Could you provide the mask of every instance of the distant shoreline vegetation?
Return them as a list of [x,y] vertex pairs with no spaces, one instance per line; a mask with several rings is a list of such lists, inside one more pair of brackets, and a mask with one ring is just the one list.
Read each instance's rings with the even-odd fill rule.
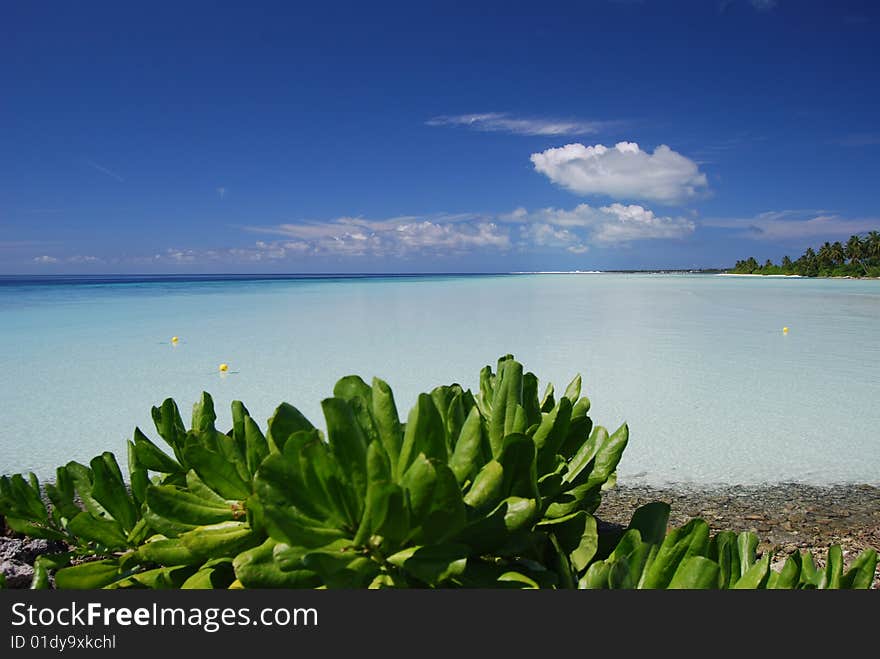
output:
[[797,275],[805,277],[831,277],[880,278],[880,231],[870,231],[863,237],[853,234],[845,244],[838,241],[833,243],[826,242],[816,250],[809,248],[795,261],[785,255],[779,265],[768,259],[762,266],[753,256],[736,262],[735,267],[727,272],[734,274],[780,275]]

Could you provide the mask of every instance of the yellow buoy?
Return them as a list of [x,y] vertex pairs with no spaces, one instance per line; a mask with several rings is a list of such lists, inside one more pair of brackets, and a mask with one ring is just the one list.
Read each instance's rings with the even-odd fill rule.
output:
[[787,327],[783,327],[783,334],[788,334],[789,332],[789,328]]
[[218,368],[220,372],[227,372],[229,367],[228,368],[228,364],[224,363],[221,363]]
[[177,344],[179,341],[179,337],[177,336],[173,336],[171,339],[171,343],[173,344]]

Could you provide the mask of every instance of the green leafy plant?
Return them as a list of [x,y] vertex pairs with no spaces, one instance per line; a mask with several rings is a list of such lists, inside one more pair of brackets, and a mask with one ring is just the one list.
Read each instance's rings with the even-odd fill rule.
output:
[[537,378],[509,355],[481,371],[476,395],[454,383],[421,395],[403,423],[390,388],[377,378],[369,385],[356,375],[342,378],[322,405],[326,431],[317,428],[291,404],[279,405],[263,432],[240,401],[232,402],[232,427],[226,434],[217,430],[213,401],[206,392],[194,407],[189,430],[171,398],[152,410],[154,425],[169,449],[163,450],[137,428],[128,444],[128,483],[111,453],[100,455],[87,466],[72,462],[57,470],[55,483],[42,488],[33,475],[0,478],[0,511],[13,531],[66,542],[72,550],[36,560],[33,587],[48,587],[52,573],[57,588],[348,588],[421,587],[588,588],[869,587],[877,554],[866,551],[844,575],[839,547],[830,551],[827,569],[819,573],[810,555],[792,557],[779,574],[769,569],[771,556],[754,559],[757,537],[720,534],[710,540],[708,526],[698,519],[667,534],[669,507],[659,502],[636,510],[628,530],[599,532],[594,514],[604,489],[614,486],[617,466],[629,439],[626,423],[612,433],[591,421],[589,399],[581,396],[581,379],[576,377],[557,400],[552,384],[540,396]]

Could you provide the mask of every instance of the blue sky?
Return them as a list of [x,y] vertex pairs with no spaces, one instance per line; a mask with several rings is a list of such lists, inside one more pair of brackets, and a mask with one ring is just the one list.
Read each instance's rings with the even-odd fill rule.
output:
[[804,0],[582,1],[567,3],[335,3],[309,7],[296,3],[4,3],[0,16],[0,273],[497,271],[728,266],[741,257],[774,258],[880,226],[877,182],[880,178],[880,55],[876,45],[880,14],[872,2],[811,2]]

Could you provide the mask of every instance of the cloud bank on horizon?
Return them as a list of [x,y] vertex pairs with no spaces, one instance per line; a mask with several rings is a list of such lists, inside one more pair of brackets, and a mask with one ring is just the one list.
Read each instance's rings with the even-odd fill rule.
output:
[[614,203],[600,208],[584,203],[568,210],[549,207],[530,211],[520,207],[511,212],[492,216],[471,214],[398,217],[378,220],[344,217],[328,221],[245,227],[250,231],[284,237],[288,240],[258,243],[251,255],[258,260],[265,258],[285,258],[292,254],[331,254],[357,256],[408,257],[442,252],[458,254],[477,249],[504,251],[512,250],[559,249],[572,253],[585,253],[592,244],[607,247],[640,240],[680,238],[695,230],[695,222],[685,217],[660,216],[642,206]]

